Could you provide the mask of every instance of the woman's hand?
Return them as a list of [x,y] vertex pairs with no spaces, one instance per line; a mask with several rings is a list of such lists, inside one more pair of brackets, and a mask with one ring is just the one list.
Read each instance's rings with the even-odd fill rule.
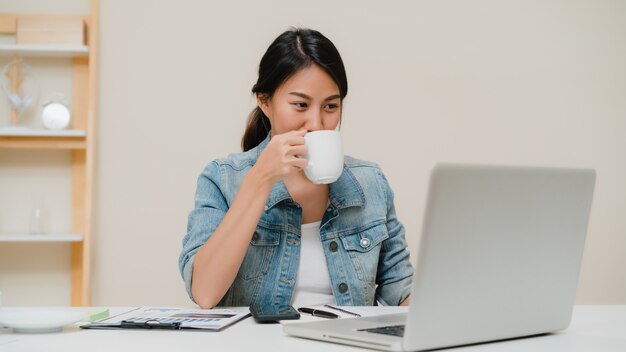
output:
[[307,148],[304,144],[305,142],[304,135],[308,132],[304,129],[292,131],[283,134],[272,136],[268,144],[258,158],[256,163],[252,169],[261,182],[266,183],[271,186],[288,175],[306,168],[308,161],[303,157],[307,152]]

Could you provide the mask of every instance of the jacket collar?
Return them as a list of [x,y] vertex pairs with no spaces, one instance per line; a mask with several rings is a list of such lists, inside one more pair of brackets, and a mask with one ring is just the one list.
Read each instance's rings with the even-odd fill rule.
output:
[[[329,197],[331,205],[339,209],[355,206],[362,206],[365,202],[365,198],[362,186],[358,182],[354,175],[344,163],[343,171],[338,180],[333,183],[329,184]],[[269,210],[277,204],[283,201],[292,199],[283,181],[279,180],[273,187],[265,206],[265,211]],[[269,134],[258,146],[256,157],[257,158],[269,142],[270,138]]]

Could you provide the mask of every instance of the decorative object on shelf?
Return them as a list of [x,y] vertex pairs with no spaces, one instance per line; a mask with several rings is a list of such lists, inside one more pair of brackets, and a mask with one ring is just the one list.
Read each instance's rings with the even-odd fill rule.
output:
[[3,68],[0,77],[0,81],[3,91],[11,106],[11,126],[8,128],[19,128],[18,123],[23,112],[32,105],[37,99],[39,91],[39,86],[37,81],[31,70],[29,65],[25,64],[22,59],[14,57],[12,61]]
[[30,223],[30,234],[37,235],[43,233],[42,228],[42,210],[41,199],[40,195],[35,195],[33,198],[33,204],[31,212]]
[[65,129],[69,126],[71,119],[71,113],[69,105],[63,101],[61,93],[57,97],[44,104],[42,110],[41,115],[41,119],[43,124],[45,128],[52,130],[60,130]]

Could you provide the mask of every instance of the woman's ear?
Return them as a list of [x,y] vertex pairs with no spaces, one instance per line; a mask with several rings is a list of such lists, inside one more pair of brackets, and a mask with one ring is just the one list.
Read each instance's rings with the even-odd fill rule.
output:
[[270,117],[268,113],[269,113],[269,98],[267,94],[261,93],[256,93],[257,103],[258,106],[262,111],[268,118]]

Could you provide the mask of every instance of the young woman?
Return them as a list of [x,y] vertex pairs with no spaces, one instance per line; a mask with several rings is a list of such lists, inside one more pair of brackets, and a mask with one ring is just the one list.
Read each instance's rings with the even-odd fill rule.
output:
[[270,45],[260,63],[258,80],[252,90],[256,95],[258,106],[251,114],[242,142],[243,151],[209,163],[198,179],[194,210],[189,214],[188,227],[179,261],[180,270],[191,298],[202,307],[292,304],[296,306],[313,304],[372,305],[378,302],[387,305],[407,304],[411,286],[412,272],[403,227],[396,217],[391,189],[381,170],[375,164],[346,156],[340,179],[329,185],[314,184],[305,177],[303,170],[307,166],[304,135],[311,131],[336,129],[341,122],[342,105],[348,86],[343,62],[335,46],[319,32],[308,29],[293,29],[283,33]]

